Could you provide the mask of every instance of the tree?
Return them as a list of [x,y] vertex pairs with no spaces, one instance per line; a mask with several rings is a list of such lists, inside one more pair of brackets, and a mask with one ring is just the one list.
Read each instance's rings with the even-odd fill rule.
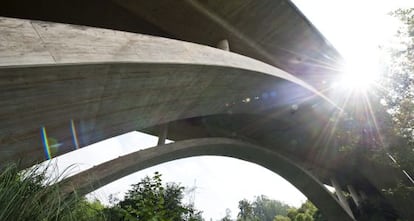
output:
[[399,9],[390,14],[396,17],[402,22],[402,26],[398,30],[395,41],[397,43],[390,46],[384,47],[387,51],[389,56],[388,62],[380,83],[385,92],[382,96],[383,105],[387,108],[389,113],[393,120],[393,124],[394,134],[402,138],[399,142],[395,142],[388,151],[388,154],[392,156],[394,161],[391,166],[398,168],[403,174],[395,186],[382,191],[386,197],[392,201],[396,208],[403,217],[411,219],[414,215],[414,213],[411,208],[414,203],[414,183],[413,179],[414,171],[414,78],[414,8],[409,9]]
[[290,218],[285,216],[277,215],[274,219],[273,221],[291,221],[291,219]]
[[291,208],[287,210],[287,217],[292,221],[326,221],[326,220],[321,213],[315,206],[314,206],[315,205],[308,200],[302,204],[300,208],[296,209],[297,208]]
[[[349,105],[344,107],[346,114],[341,113],[337,123],[335,120],[336,131],[333,137],[335,146],[345,154],[350,154],[346,158],[351,160],[356,169],[362,165],[370,165],[374,168],[379,169],[394,167],[397,180],[387,180],[386,188],[379,182],[376,189],[382,194],[373,194],[361,203],[361,207],[356,212],[357,216],[366,220],[393,220],[397,215],[397,211],[400,216],[410,219],[414,216],[414,212],[411,207],[414,203],[414,183],[412,179],[414,174],[414,40],[414,9],[400,9],[390,14],[401,20],[403,24],[399,30],[393,44],[389,46],[382,46],[384,52],[389,54],[388,62],[383,62],[384,71],[377,85],[377,90],[372,90],[360,96],[350,96],[345,99]],[[313,218],[320,218],[318,213],[314,213]],[[391,182],[395,186],[390,186]]]
[[238,206],[240,211],[237,217],[238,217],[238,220],[243,221],[252,220],[254,219],[253,208],[249,201],[245,199],[239,201],[239,206]]
[[262,221],[273,221],[274,217],[277,215],[283,215],[283,216],[287,215],[287,209],[291,207],[281,202],[276,200],[272,200],[267,197],[263,195],[260,196],[256,197],[255,201],[252,204],[253,209],[254,217]]
[[313,216],[313,215],[318,209],[308,200],[304,202],[298,210],[299,213],[309,214],[309,215]]
[[[139,183],[132,185],[132,189],[126,194],[125,199],[121,201],[114,207],[114,211],[109,211],[115,216],[121,216],[122,219],[127,220],[141,220],[145,221],[149,220],[158,221],[193,221],[202,220],[201,216],[201,212],[197,211],[192,205],[185,205],[182,203],[184,187],[182,187],[174,183],[163,186],[161,176],[157,171],[152,178],[148,177],[143,178]],[[121,217],[113,217],[116,219]]]
[[239,201],[239,206],[238,221],[273,221],[277,215],[286,216],[287,210],[291,207],[279,201],[270,199],[263,195],[256,197],[252,203],[245,199]]
[[258,197],[251,203],[245,199],[239,201],[239,207],[240,211],[238,215],[238,221],[260,221],[264,220],[279,221],[326,221],[326,220],[318,209],[308,200],[302,204],[300,208],[291,207],[279,201],[270,199],[263,195]]
[[391,113],[397,126],[399,132],[412,142],[413,136],[414,120],[412,115],[414,110],[413,108],[414,100],[414,36],[414,8],[410,9],[400,9],[390,13],[401,20],[403,24],[399,29],[396,37],[397,47],[393,46],[386,47],[388,50],[389,60],[382,78],[381,84],[386,89],[386,93],[383,94],[383,98]]
[[295,208],[291,208],[287,210],[287,217],[291,219],[290,220],[294,221],[298,213],[298,210]]
[[227,208],[225,211],[226,214],[225,215],[222,219],[219,220],[221,221],[232,221],[231,217],[230,213],[231,215],[231,210]]
[[394,16],[400,19],[403,25],[399,29],[396,36],[397,47],[393,46],[386,47],[389,56],[387,65],[381,80],[381,87],[385,89],[385,93],[382,93],[383,104],[385,105],[394,122],[394,132],[405,139],[406,143],[399,143],[390,150],[400,166],[403,169],[408,173],[413,174],[414,170],[414,153],[413,149],[414,145],[414,8],[409,9],[400,9],[390,13]]
[[304,213],[298,213],[295,218],[294,221],[313,221],[313,220],[312,216],[308,215],[310,214]]
[[84,198],[78,202],[73,211],[73,217],[77,219],[75,220],[86,221],[90,220],[99,221],[103,221],[107,220],[107,219],[104,212],[105,208],[100,202],[96,200],[92,202],[89,202]]

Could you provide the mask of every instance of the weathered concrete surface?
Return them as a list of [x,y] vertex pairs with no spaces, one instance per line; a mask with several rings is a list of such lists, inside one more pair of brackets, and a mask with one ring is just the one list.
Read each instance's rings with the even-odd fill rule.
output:
[[[211,136],[211,131],[220,131],[208,127],[216,124],[204,123],[219,115],[219,122],[226,122],[222,128],[229,136],[258,143],[272,151],[287,152],[290,159],[294,159],[324,182],[335,174],[341,174],[348,162],[329,147],[322,136],[331,129],[329,121],[333,111],[338,109],[332,103],[312,87],[295,77],[281,70],[253,59],[209,47],[167,39],[101,29],[41,22],[0,18],[0,162],[22,160],[22,166],[28,166],[37,161],[46,159],[40,133],[44,127],[49,139],[51,155],[56,156],[75,149],[76,143],[81,147],[130,131],[154,127],[161,124],[188,119],[191,124],[195,119],[202,121],[205,127],[196,127],[202,134]],[[355,170],[355,174],[341,175],[341,186],[355,184],[354,179],[366,178]],[[234,128],[233,123],[241,122],[239,116],[258,116],[256,124],[235,124],[242,128]],[[176,127],[181,134],[194,132],[184,127]],[[76,125],[77,143],[73,139],[71,125]]]
[[109,63],[125,62],[138,63],[185,64],[233,67],[263,73],[288,80],[310,90],[314,93],[323,96],[315,89],[301,80],[275,67],[253,59],[233,53],[226,52],[209,47],[170,39],[110,30],[64,24],[16,19],[0,17],[0,28],[2,40],[0,51],[0,67],[20,66],[29,65],[68,64]]
[[[40,134],[41,128],[45,128],[55,147],[51,149],[53,157],[74,149],[74,144],[70,126],[73,120],[76,126],[80,147],[127,132],[141,129],[180,119],[218,114],[256,113],[275,108],[279,110],[279,118],[291,119],[288,124],[299,126],[302,121],[308,121],[305,116],[317,114],[317,110],[311,107],[315,104],[325,105],[335,108],[326,98],[310,86],[297,78],[281,70],[250,58],[213,48],[168,39],[95,28],[4,18],[0,18],[0,36],[2,40],[0,47],[0,121],[2,125],[0,131],[0,162],[22,159],[25,165],[29,165],[31,161],[44,159],[44,152]],[[277,96],[272,102],[253,103],[254,99],[266,91]],[[291,105],[298,105],[310,111],[305,115],[297,114],[292,118]],[[316,127],[323,127],[323,121],[319,123],[319,118],[315,118]],[[241,102],[248,97],[253,102]]]
[[193,156],[210,155],[226,156],[240,159],[258,164],[280,175],[300,190],[304,194],[320,209],[328,220],[345,221],[355,220],[351,215],[349,215],[336,198],[329,192],[319,180],[296,163],[285,157],[277,153],[266,148],[233,139],[223,138],[203,138],[177,142],[146,149],[135,152],[104,163],[66,179],[64,183],[63,191],[67,193],[71,192],[75,188],[78,194],[83,195],[109,183],[135,172],[155,165],[174,160]]
[[213,46],[223,39],[229,39],[232,51],[260,60],[282,69],[306,81],[321,90],[328,86],[330,80],[338,74],[341,63],[341,57],[333,47],[289,0],[208,0],[155,0],[147,1],[125,0],[40,0],[36,1],[20,0],[3,0],[0,9],[0,15],[91,26],[162,36]]

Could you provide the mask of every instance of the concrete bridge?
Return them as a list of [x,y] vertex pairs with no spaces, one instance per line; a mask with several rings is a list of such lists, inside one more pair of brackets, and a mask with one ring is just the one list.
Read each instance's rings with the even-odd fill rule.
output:
[[[341,63],[341,57],[291,3],[287,1],[108,1],[89,1],[79,8],[80,1],[42,1],[38,3],[27,2],[29,10],[17,7],[23,0],[6,1],[0,11],[0,15],[71,23],[144,33],[148,35],[75,25],[0,17],[0,24],[0,154],[0,163],[19,161],[23,167],[57,156],[117,135],[136,130],[160,136],[159,146],[110,161],[68,179],[68,192],[74,187],[85,193],[137,170],[175,159],[201,155],[217,155],[234,157],[259,164],[279,174],[298,188],[331,220],[356,220],[343,192],[349,192],[357,206],[363,198],[378,194],[386,182],[377,178],[378,172],[359,161],[360,170],[356,171],[352,160],[333,147],[331,137],[339,108],[321,92],[337,73]],[[333,185],[336,190],[336,196],[327,191],[323,184]],[[92,7],[98,5],[109,10],[107,14]],[[165,138],[175,140],[175,144],[163,145]]]

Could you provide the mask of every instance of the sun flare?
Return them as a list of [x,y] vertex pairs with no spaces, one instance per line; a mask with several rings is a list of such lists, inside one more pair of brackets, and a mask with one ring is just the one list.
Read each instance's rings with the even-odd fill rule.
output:
[[344,70],[337,83],[342,89],[353,91],[362,91],[366,92],[368,90],[372,89],[373,86],[378,79],[380,71],[378,69],[376,65],[368,64],[364,64],[352,63],[345,66]]

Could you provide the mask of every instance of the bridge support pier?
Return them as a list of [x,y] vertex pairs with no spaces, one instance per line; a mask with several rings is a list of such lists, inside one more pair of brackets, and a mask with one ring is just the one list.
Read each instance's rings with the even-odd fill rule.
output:
[[337,178],[331,178],[331,182],[334,188],[335,188],[335,192],[339,200],[339,201],[346,212],[353,218],[354,218],[353,212],[352,211],[348,203],[341,187],[336,179]]
[[355,203],[355,205],[359,208],[361,203],[361,199],[358,194],[354,187],[352,185],[348,185],[347,188],[352,198]]
[[224,39],[222,40],[217,43],[217,48],[227,51],[230,51],[229,43],[227,39]]
[[160,131],[159,135],[158,144],[156,145],[161,145],[165,144],[167,136],[168,130],[168,124],[162,124],[160,127]]

